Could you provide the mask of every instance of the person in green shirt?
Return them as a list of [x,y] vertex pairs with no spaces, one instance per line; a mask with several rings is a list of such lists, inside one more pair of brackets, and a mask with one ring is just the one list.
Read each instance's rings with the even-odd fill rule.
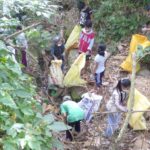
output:
[[[84,119],[84,111],[80,108],[76,102],[72,101],[70,96],[65,96],[63,99],[63,103],[61,104],[60,109],[61,113],[66,120],[68,125],[75,129],[75,130],[78,134],[80,131],[80,121]],[[67,130],[66,133],[66,137],[67,141],[69,139],[71,142],[73,139],[72,135],[70,131],[71,130]]]

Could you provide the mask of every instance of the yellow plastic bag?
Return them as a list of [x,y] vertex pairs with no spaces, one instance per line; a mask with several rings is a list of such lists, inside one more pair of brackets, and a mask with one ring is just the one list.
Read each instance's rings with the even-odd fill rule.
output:
[[51,66],[49,67],[50,71],[49,76],[49,84],[52,85],[57,85],[61,87],[63,87],[63,80],[64,76],[61,68],[62,62],[62,60],[52,60],[51,62]]
[[134,36],[133,34],[130,44],[130,52],[135,52],[137,48],[138,45],[141,45],[147,41],[148,41],[147,37],[142,35],[136,34]]
[[85,65],[85,62],[86,56],[83,52],[82,55],[81,53],[72,65],[68,72],[67,73],[64,79],[64,86],[68,87],[77,86],[82,86],[86,84],[86,81],[82,79],[81,80],[80,73],[81,71]]
[[[145,48],[149,46],[150,46],[150,42],[147,37],[142,35],[136,34],[132,36],[132,39],[130,45],[130,50],[128,55],[125,61],[123,61],[122,65],[121,63],[121,68],[125,70],[125,71],[132,72],[132,59],[131,55],[133,51],[134,53],[137,49],[138,44],[139,45],[143,46],[143,48]],[[136,69],[136,71],[139,71],[140,69],[140,64],[137,64]]]
[[79,37],[81,32],[81,26],[80,25],[76,25],[72,31],[68,39],[67,40],[66,44],[65,45],[65,51],[67,52],[71,50],[71,49],[75,49],[78,48]]
[[[146,124],[145,118],[143,116],[144,112],[139,112],[135,113],[132,113],[129,123],[130,125],[133,129],[134,130],[145,130],[147,129]],[[133,110],[136,111],[140,110],[141,111],[145,111],[149,109],[150,107],[150,101],[136,89],[135,90],[134,105]]]

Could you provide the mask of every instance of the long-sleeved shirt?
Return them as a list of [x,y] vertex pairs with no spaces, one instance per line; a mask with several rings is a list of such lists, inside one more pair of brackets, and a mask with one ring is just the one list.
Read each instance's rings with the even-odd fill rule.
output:
[[[118,110],[125,111],[127,110],[127,108],[121,105],[120,101],[121,97],[121,93],[116,89],[115,89],[112,94],[112,96],[111,96],[109,101],[107,102],[106,107],[108,111],[114,112]],[[123,100],[125,97],[125,92],[123,92],[123,95],[122,93],[123,96]]]
[[63,43],[61,46],[57,46],[55,43],[54,45],[52,45],[51,49],[50,47],[51,55],[57,57],[57,59],[62,59],[63,57],[63,53],[65,48]]
[[25,48],[28,49],[28,45],[25,35],[25,33],[20,33],[16,38],[16,43],[17,45]]
[[79,52],[82,52],[87,53],[89,49],[89,54],[90,52],[91,51],[94,44],[94,40],[95,34],[92,29],[91,31],[87,33],[85,30],[86,29],[83,29],[80,36],[79,45]]

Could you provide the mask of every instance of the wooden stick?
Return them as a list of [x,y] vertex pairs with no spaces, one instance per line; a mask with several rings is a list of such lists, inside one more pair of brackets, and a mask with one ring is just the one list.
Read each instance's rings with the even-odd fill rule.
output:
[[[106,114],[119,113],[127,113],[129,112],[117,111],[112,112],[106,111],[104,112],[98,112],[92,113],[95,115]],[[141,110],[137,110],[135,111],[131,111],[131,113],[145,112],[150,112],[150,110],[144,110],[146,111]]]
[[134,52],[132,55],[132,61],[133,59],[132,63],[133,61],[132,66],[132,72],[131,85],[130,94],[129,98],[130,96],[129,103],[129,110],[127,114],[127,116],[124,123],[122,128],[121,129],[119,134],[116,140],[115,141],[117,144],[120,140],[121,142],[122,136],[123,138],[124,133],[126,130],[130,119],[132,114],[132,110],[134,105],[134,98],[135,84],[136,67],[136,55]]
[[43,22],[37,22],[39,23],[35,23],[27,27],[22,30],[16,32],[10,35],[5,38],[4,37],[4,41],[14,37],[21,33],[26,31],[30,29],[31,28],[32,28],[41,24]]

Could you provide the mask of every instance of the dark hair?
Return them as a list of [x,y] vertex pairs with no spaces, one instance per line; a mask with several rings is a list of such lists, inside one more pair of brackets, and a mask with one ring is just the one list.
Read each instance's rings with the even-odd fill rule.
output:
[[18,30],[22,30],[22,26],[19,25],[15,28]]
[[150,11],[150,5],[149,5],[144,8],[148,11]]
[[85,25],[85,27],[90,28],[92,27],[92,21],[90,20],[86,20]]
[[104,44],[100,44],[98,48],[98,50],[103,51],[107,50],[106,49],[106,45]]
[[80,12],[85,6],[85,2],[81,1],[79,1],[77,5],[77,6]]
[[117,87],[117,91],[118,89],[121,95],[121,97],[120,102],[123,103],[123,99],[124,101],[123,96],[122,90],[123,92],[122,87],[126,87],[126,88],[131,86],[131,81],[128,79],[120,79],[117,84],[116,89]]
[[105,56],[105,51],[98,50],[98,54],[102,56]]

